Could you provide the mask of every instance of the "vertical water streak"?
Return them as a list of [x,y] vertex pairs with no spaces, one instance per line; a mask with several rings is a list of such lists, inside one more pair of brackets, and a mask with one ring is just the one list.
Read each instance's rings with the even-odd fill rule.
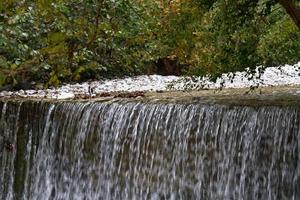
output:
[[[59,200],[64,199],[179,199],[283,199],[300,199],[300,191],[298,187],[300,183],[300,109],[296,107],[287,107],[258,106],[259,107],[194,104],[190,104],[118,102],[87,103],[83,102],[33,102],[27,101],[22,103],[14,102],[0,103],[0,120],[1,142],[0,168],[1,174],[0,199],[28,199],[32,200],[47,199]],[[8,142],[16,146],[12,151],[7,148]]]

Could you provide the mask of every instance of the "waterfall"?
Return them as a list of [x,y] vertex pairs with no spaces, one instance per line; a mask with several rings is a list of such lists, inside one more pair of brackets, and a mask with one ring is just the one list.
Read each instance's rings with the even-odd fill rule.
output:
[[183,199],[207,200],[256,199],[300,199],[300,108],[296,106],[246,106],[190,103],[146,103],[129,101],[87,102],[8,101],[2,101],[0,107],[0,200],[20,199],[25,200],[109,200],[113,199],[128,200],[139,200],[144,199],[157,200],[168,199],[172,200]]

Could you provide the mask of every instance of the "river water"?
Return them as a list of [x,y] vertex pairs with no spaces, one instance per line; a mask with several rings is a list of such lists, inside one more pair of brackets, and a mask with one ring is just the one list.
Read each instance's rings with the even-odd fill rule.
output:
[[199,103],[175,103],[147,102],[120,101],[88,102],[4,101],[0,103],[0,200],[22,199],[27,200],[109,200],[113,199],[128,200],[140,200],[144,199],[157,200],[169,199],[208,200],[262,199],[266,200],[281,199],[300,199],[300,107],[295,105],[274,106],[268,105],[254,106]]

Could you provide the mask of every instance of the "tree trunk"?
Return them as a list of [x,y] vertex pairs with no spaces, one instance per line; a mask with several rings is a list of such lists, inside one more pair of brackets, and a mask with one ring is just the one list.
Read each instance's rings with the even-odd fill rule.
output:
[[279,3],[283,6],[286,11],[290,16],[298,27],[300,30],[300,10],[296,5],[293,0],[278,0]]

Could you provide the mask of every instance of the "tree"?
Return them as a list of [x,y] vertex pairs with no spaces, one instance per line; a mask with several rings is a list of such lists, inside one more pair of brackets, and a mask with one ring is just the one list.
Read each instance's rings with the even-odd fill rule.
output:
[[284,8],[289,15],[293,20],[300,30],[300,10],[292,0],[278,0],[278,1]]
[[243,71],[247,68],[253,69],[258,65],[270,66],[287,63],[291,64],[300,60],[300,32],[288,16],[288,13],[299,26],[299,10],[296,2],[284,0],[218,0],[138,0],[51,0],[47,1],[43,0],[2,0],[0,4],[0,86],[9,84],[14,86],[22,82],[43,83],[46,87],[56,86],[64,82],[79,81],[145,73],[154,67],[162,64],[170,66],[185,66],[184,74],[195,75],[208,75],[216,77],[225,72]]

